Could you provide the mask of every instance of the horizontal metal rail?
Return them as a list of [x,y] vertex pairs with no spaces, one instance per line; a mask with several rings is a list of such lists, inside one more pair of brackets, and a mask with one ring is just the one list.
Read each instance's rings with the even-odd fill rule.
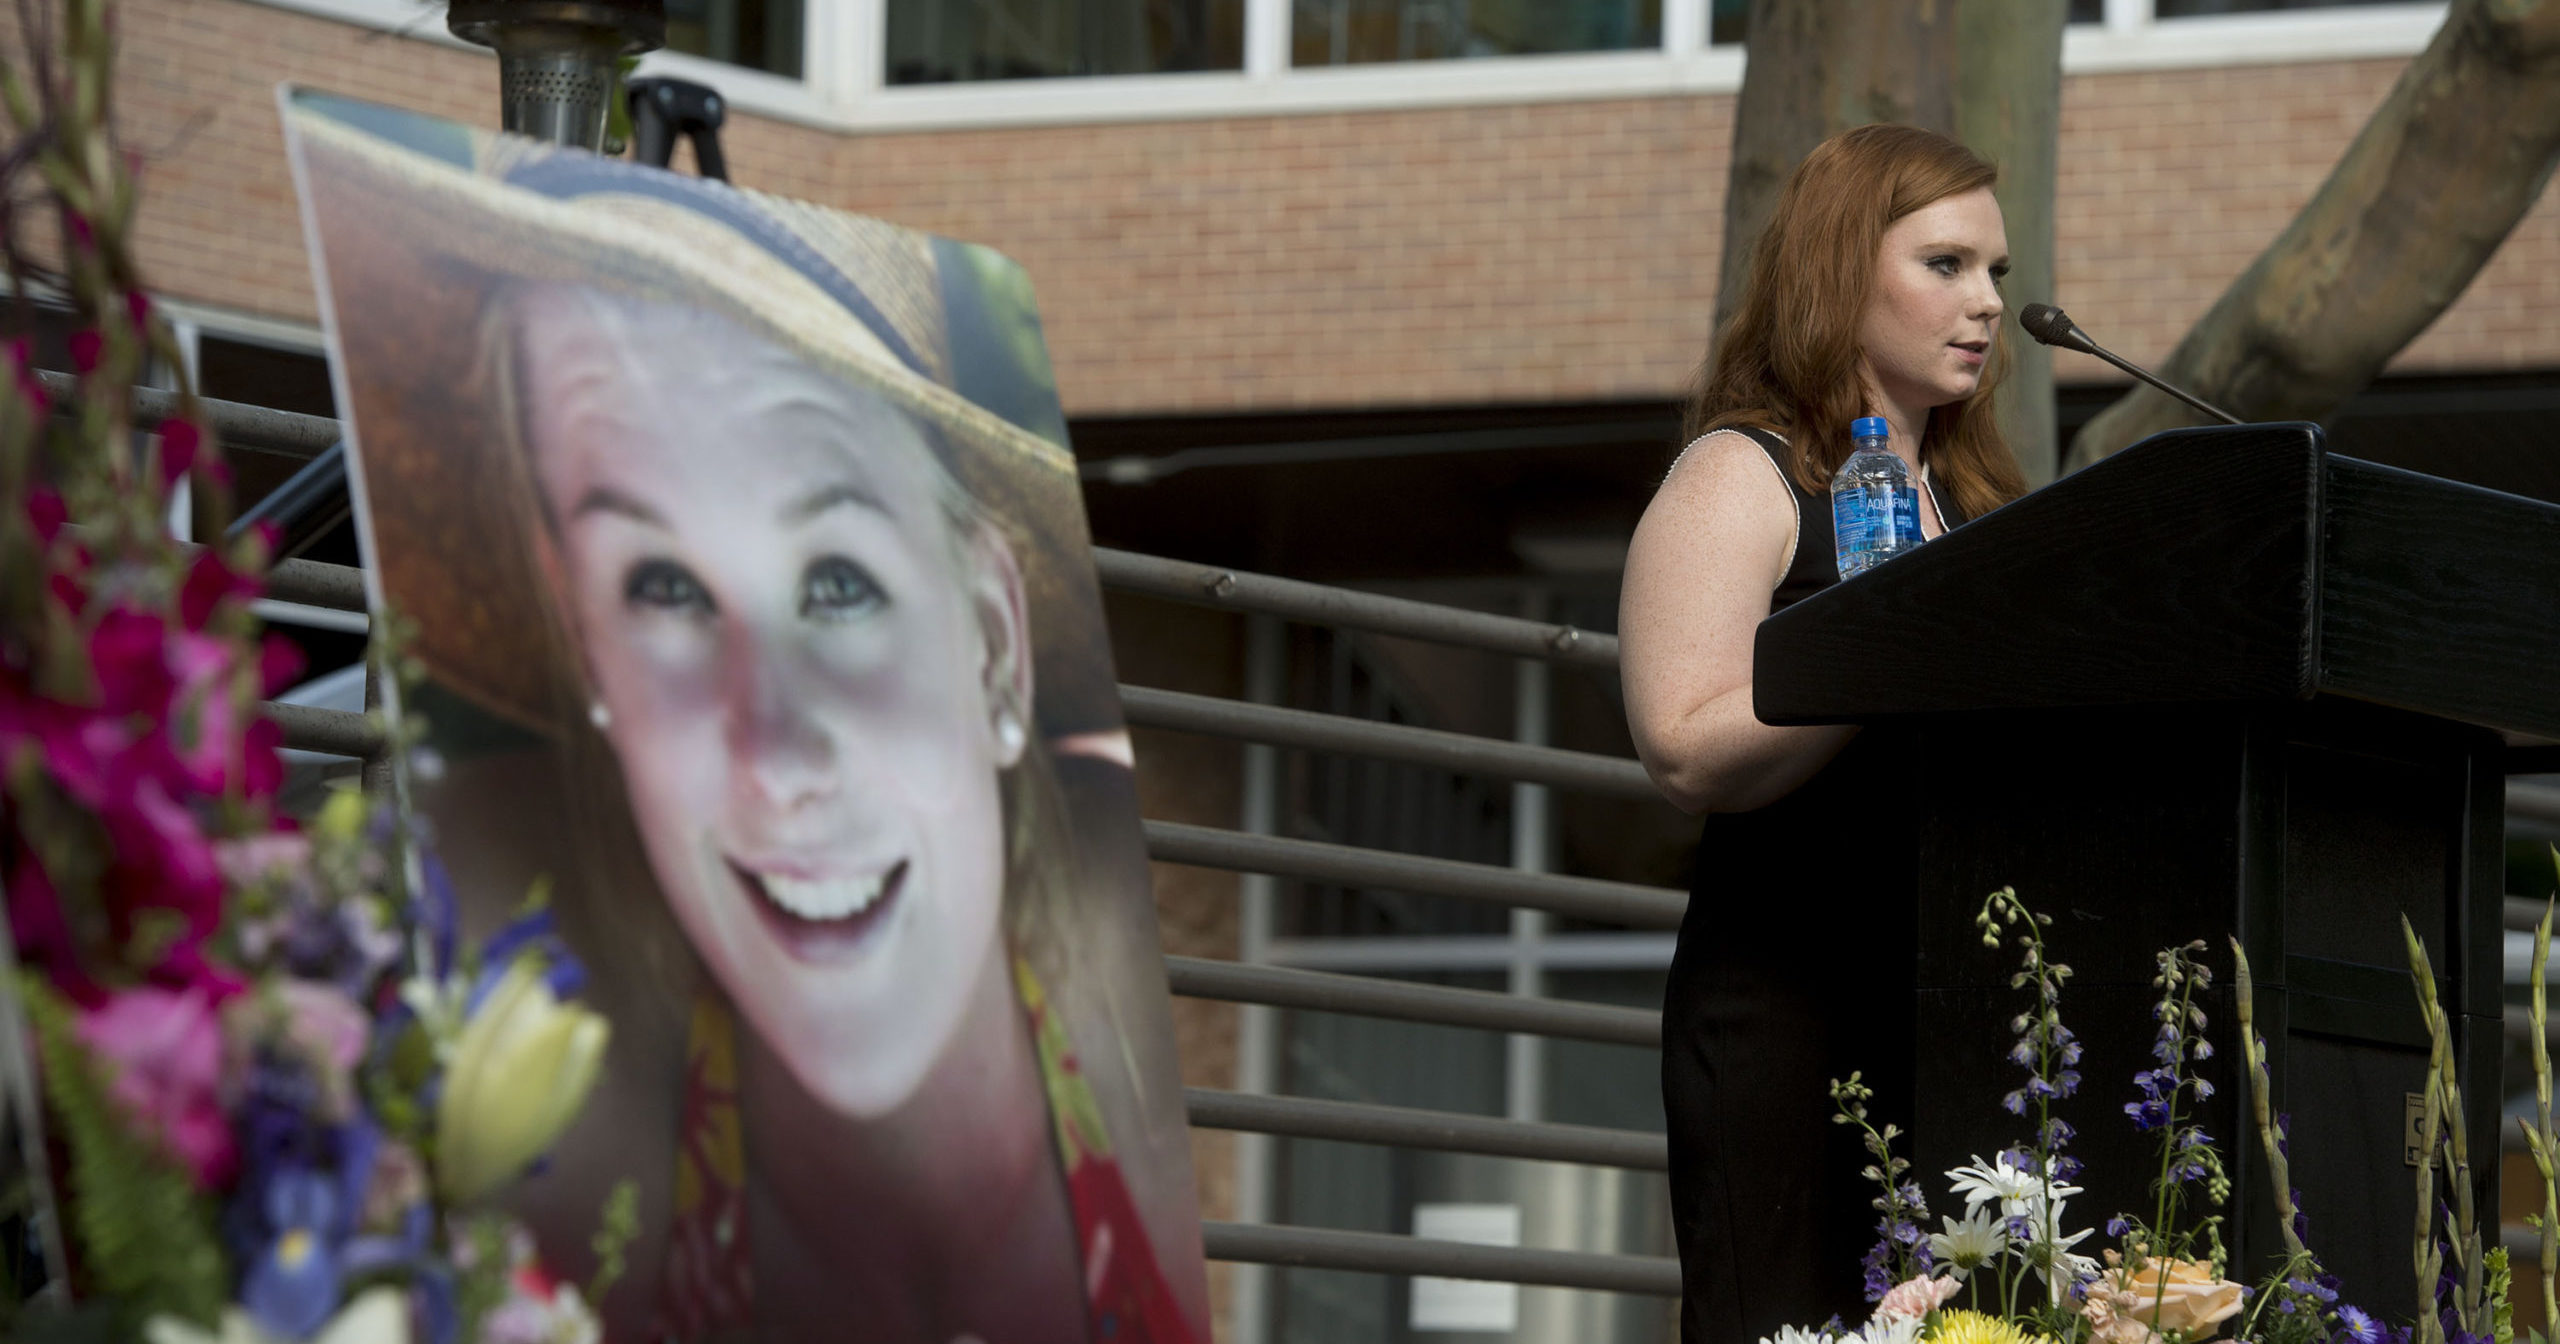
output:
[[[223,444],[307,459],[315,457],[340,440],[344,430],[335,418],[294,413],[210,398],[198,398],[206,422]],[[133,389],[132,411],[136,425],[147,429],[176,414],[180,398],[174,391],[137,387]],[[70,374],[39,370],[36,375],[50,396],[60,399],[75,395],[78,381]]]
[[1210,1221],[1203,1224],[1204,1249],[1213,1260],[1402,1275],[1420,1275],[1671,1297],[1680,1296],[1679,1264],[1670,1258],[1478,1245],[1357,1231]]
[[1625,799],[1661,801],[1663,797],[1637,761],[1619,757],[1514,743],[1465,734],[1124,684],[1120,688],[1121,702],[1129,724],[1310,750],[1363,756]]
[[280,727],[283,746],[288,749],[359,758],[370,758],[383,749],[384,736],[372,719],[364,713],[282,703],[267,703],[263,709]]
[[1278,1095],[1247,1094],[1188,1087],[1184,1091],[1190,1122],[1199,1127],[1649,1171],[1668,1171],[1667,1141],[1663,1135],[1602,1127],[1521,1121],[1433,1110]]
[[338,611],[364,613],[369,608],[362,568],[300,559],[287,559],[274,564],[269,571],[264,595],[272,599]]
[[1298,878],[1362,888],[1379,888],[1473,900],[1640,928],[1677,929],[1687,904],[1686,892],[1589,878],[1540,874],[1493,866],[1154,820],[1142,822],[1150,857],[1158,861]]
[[1632,1046],[1658,1049],[1661,1035],[1661,1014],[1648,1010],[1274,966],[1177,956],[1165,957],[1172,993],[1183,996]]
[[1275,615],[1294,620],[1596,669],[1615,670],[1618,656],[1618,639],[1567,625],[1550,624],[1098,547],[1093,552],[1100,581],[1108,587],[1199,605]]

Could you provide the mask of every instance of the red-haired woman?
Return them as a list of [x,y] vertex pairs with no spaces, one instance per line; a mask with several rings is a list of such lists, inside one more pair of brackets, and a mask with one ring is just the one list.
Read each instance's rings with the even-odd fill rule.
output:
[[1861,1069],[1878,1094],[1877,1118],[1909,1123],[1913,920],[1904,785],[1844,727],[1774,727],[1754,715],[1753,632],[1760,619],[1837,581],[1828,479],[1852,451],[1851,421],[1881,415],[1919,483],[1923,534],[1930,537],[2022,494],[2025,485],[1996,425],[1990,395],[2002,362],[2000,278],[2009,262],[1993,164],[1952,140],[1914,127],[1871,124],[1826,140],[1795,170],[1756,249],[1740,305],[1713,345],[1689,411],[1689,443],[1634,534],[1622,595],[1623,686],[1636,747],[1655,783],[1682,809],[1707,815],[1665,1005],[1663,1084],[1671,1135],[1673,1212],[1684,1271],[1683,1338],[1749,1342],[1784,1325],[1864,1318],[1859,1259],[1876,1237],[1853,1130],[1830,1124],[1826,1081]]

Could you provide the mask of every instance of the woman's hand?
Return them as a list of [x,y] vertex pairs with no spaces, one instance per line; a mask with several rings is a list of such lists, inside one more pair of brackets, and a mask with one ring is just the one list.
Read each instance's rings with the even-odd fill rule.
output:
[[1620,620],[1622,680],[1630,727],[1639,757],[1665,797],[1687,812],[1752,810],[1784,796],[1821,768],[1855,732],[1849,727],[1775,727],[1759,722],[1752,705],[1753,634],[1798,545],[1794,493],[1759,446],[1743,434],[1721,431],[1691,445],[1651,502],[1632,539],[1623,581]]

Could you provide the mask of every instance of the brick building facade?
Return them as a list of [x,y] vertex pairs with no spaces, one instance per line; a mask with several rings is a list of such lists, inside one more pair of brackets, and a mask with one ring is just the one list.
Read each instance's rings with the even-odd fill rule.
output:
[[[990,244],[1021,260],[1038,283],[1070,417],[1665,398],[1676,394],[1702,347],[1714,294],[1733,99],[1714,93],[1349,112],[851,134],[746,114],[725,135],[733,175],[740,183]],[[2128,358],[2156,361],[2299,208],[2391,85],[2403,58],[2071,74],[2063,86],[2055,297]],[[495,64],[477,51],[241,0],[134,0],[123,11],[125,133],[151,163],[141,231],[145,264],[173,296],[229,311],[310,324],[316,312],[273,106],[273,85],[290,80],[468,120],[495,107]],[[2526,218],[2469,291],[2394,363],[2394,371],[2531,371],[2560,360],[2560,210],[2547,199]],[[2108,381],[2102,364],[2060,354],[2058,381]]]

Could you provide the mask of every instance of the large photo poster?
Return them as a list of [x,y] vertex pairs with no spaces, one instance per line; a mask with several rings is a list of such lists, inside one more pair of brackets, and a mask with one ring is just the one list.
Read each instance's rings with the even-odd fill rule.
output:
[[1196,1197],[1129,757],[1074,469],[1026,278],[994,252],[833,211],[303,90],[284,109],[353,456],[374,610],[395,613],[424,678],[397,708],[427,730],[407,783],[476,935],[500,926],[539,889],[615,1032],[598,1094],[545,1169],[509,1193],[554,1274],[590,1282],[598,1211],[629,1181],[641,1229],[601,1310],[610,1340],[1205,1341],[1209,1333]]

